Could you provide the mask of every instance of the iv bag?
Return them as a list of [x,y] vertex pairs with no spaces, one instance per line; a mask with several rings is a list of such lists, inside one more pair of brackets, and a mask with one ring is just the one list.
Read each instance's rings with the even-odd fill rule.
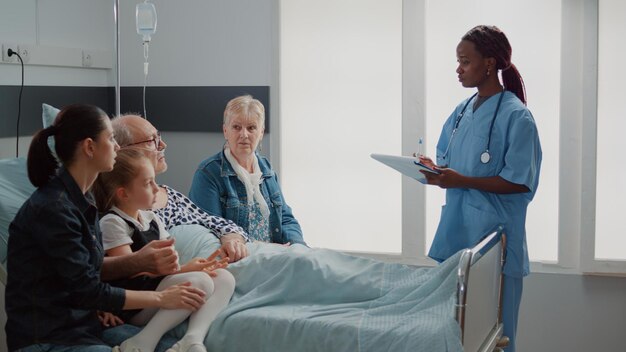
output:
[[152,3],[144,2],[136,4],[136,25],[137,33],[143,36],[143,41],[148,43],[151,39],[151,35],[156,32],[157,21],[157,17],[155,5]]

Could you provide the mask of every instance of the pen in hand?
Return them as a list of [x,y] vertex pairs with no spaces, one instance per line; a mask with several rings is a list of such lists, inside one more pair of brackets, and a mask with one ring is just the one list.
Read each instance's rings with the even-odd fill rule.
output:
[[424,138],[420,137],[418,143],[418,148],[417,155],[418,157],[422,155],[422,151],[423,139]]
[[416,153],[414,153],[414,158],[415,156],[418,160],[422,153],[422,149],[423,139],[424,138],[420,137],[418,143],[418,148]]

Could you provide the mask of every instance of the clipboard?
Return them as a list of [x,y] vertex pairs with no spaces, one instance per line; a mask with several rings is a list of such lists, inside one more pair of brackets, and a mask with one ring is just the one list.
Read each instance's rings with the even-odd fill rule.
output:
[[425,176],[419,171],[424,171],[436,174],[439,174],[440,172],[421,163],[414,157],[404,156],[396,156],[380,154],[371,154],[371,157],[376,160],[398,171],[404,175],[414,179],[423,184],[427,183]]

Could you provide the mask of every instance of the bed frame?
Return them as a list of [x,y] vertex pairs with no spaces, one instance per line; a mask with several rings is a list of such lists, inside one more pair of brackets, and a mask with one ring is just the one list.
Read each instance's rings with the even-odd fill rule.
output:
[[[503,325],[501,320],[502,276],[501,270],[503,262],[504,235],[499,231],[490,234],[474,247],[463,252],[458,265],[455,316],[461,328],[461,338],[465,352],[480,352],[503,351],[499,348],[506,346],[507,338],[502,336],[503,330]],[[4,290],[6,282],[6,270],[0,265],[0,303],[4,308]],[[3,328],[0,332],[0,352],[6,352],[6,338]],[[0,309],[0,323],[3,327],[6,322],[6,315],[4,309]]]
[[456,318],[461,328],[461,338],[465,352],[480,352],[501,351],[501,347],[506,346],[508,339],[502,336],[503,332],[503,326],[501,318],[502,292],[502,269],[504,260],[505,236],[500,229],[485,237],[482,241],[472,248],[464,250],[459,261],[456,300]]

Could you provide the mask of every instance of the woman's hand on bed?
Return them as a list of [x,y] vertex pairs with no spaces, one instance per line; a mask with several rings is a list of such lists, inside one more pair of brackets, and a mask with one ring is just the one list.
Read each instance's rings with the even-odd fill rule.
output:
[[113,327],[124,324],[123,320],[121,319],[117,316],[109,312],[97,311],[97,314],[98,318],[103,326],[108,327]]
[[232,233],[224,235],[219,239],[222,245],[221,249],[225,253],[227,257],[229,262],[236,262],[248,256],[248,252],[247,248],[245,244],[245,239],[239,234],[235,233]]
[[[155,293],[158,295],[158,307],[168,309],[189,309],[196,312],[205,302],[206,293],[200,289],[191,286],[191,282],[186,282],[168,287],[163,290]],[[145,290],[140,292],[146,292]]]

